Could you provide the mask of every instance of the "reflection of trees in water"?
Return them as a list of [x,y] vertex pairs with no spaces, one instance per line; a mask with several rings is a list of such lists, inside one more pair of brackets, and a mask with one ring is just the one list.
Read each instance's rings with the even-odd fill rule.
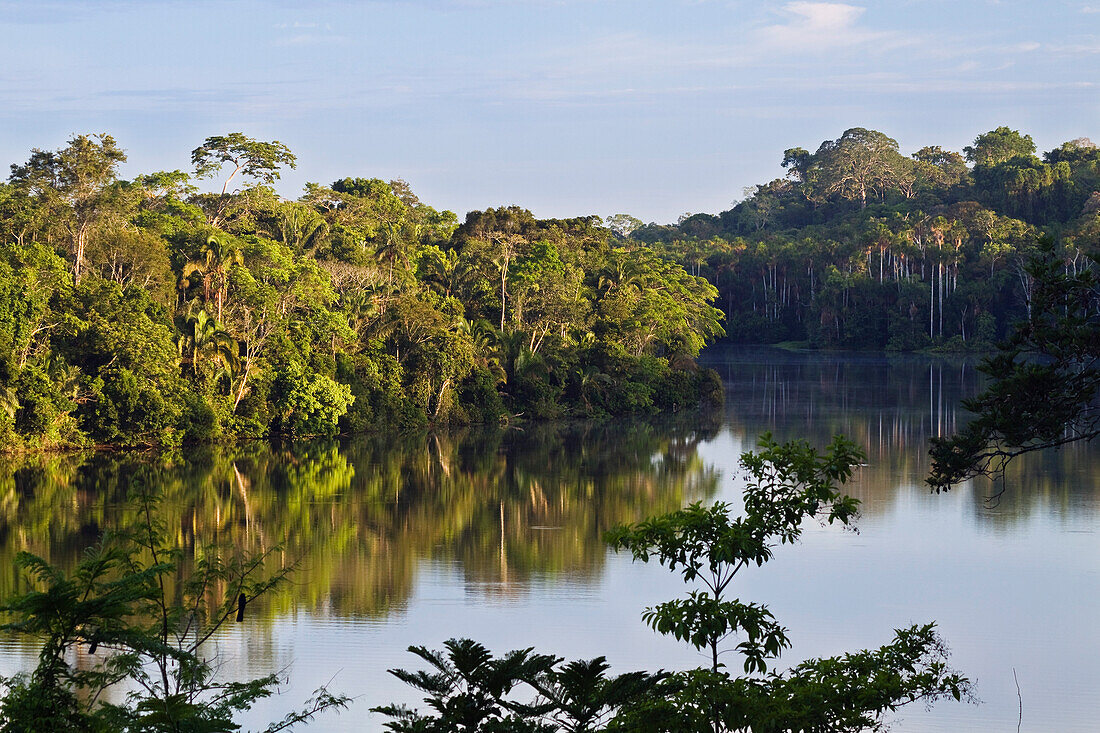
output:
[[973,510],[985,522],[998,528],[1011,526],[1019,520],[1039,512],[1063,522],[1093,522],[1100,511],[1100,445],[1073,443],[1056,450],[1049,450],[1019,457],[1010,466],[1004,481],[993,482],[985,478],[977,478],[970,481]]
[[97,454],[34,457],[0,468],[0,595],[10,594],[23,580],[17,579],[11,560],[24,548],[69,568],[102,530],[122,526],[133,518],[124,500],[129,486],[140,480],[154,482],[164,495],[162,514],[188,561],[208,542],[228,543],[256,551],[282,545],[285,552],[271,558],[273,566],[300,561],[293,583],[270,601],[275,611],[302,606],[343,615],[382,614],[401,608],[411,593],[418,565],[425,559],[455,564],[487,593],[521,593],[532,576],[563,573],[582,578],[599,574],[605,554],[601,533],[613,525],[677,508],[690,498],[703,498],[717,490],[717,473],[697,458],[696,445],[714,434],[699,430],[697,417],[662,423],[536,425],[519,432],[479,430],[398,440],[366,439],[288,447],[254,443],[231,447],[198,447],[181,454]]
[[[968,414],[960,405],[961,400],[976,394],[982,387],[982,375],[977,371],[975,358],[935,358],[907,356],[807,354],[742,348],[709,352],[709,364],[725,377],[727,386],[726,419],[732,431],[750,439],[769,429],[780,439],[802,438],[824,446],[836,432],[843,433],[866,449],[869,462],[849,491],[864,501],[866,512],[888,508],[900,486],[923,488],[929,466],[928,439],[953,433],[965,424]],[[1010,524],[1040,510],[1067,517],[1095,511],[1100,504],[1100,452],[1097,447],[1075,445],[1029,457],[1010,469],[1006,492],[993,504],[985,500],[1000,488],[981,478],[969,486],[975,512],[993,524]]]

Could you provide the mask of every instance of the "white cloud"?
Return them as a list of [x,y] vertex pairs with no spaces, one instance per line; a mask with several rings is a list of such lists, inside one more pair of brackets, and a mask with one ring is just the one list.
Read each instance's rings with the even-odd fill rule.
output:
[[768,47],[790,53],[819,51],[840,46],[849,46],[887,39],[891,34],[860,27],[857,22],[865,12],[865,8],[842,3],[797,1],[786,4],[781,10],[787,17],[786,22],[763,27],[758,32],[758,39]]

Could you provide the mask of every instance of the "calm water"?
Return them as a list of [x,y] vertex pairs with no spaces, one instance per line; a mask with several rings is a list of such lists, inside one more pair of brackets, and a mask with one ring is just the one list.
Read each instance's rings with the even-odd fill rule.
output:
[[[952,663],[975,679],[982,704],[902,709],[896,731],[1015,730],[1019,704],[1012,670],[1020,680],[1024,731],[1092,731],[1099,719],[1100,632],[1094,620],[1100,574],[1100,450],[1077,446],[1027,461],[995,504],[986,500],[993,487],[979,482],[936,496],[924,488],[927,438],[952,431],[964,418],[957,401],[980,388],[972,362],[905,357],[809,355],[741,348],[712,350],[705,359],[727,379],[728,403],[721,415],[599,425],[532,426],[522,432],[470,431],[445,437],[399,441],[364,440],[291,449],[261,445],[193,451],[178,455],[52,457],[0,468],[0,595],[22,586],[10,561],[23,548],[69,566],[102,529],[126,520],[121,498],[135,471],[151,472],[164,489],[170,524],[187,550],[216,537],[256,550],[283,544],[283,559],[302,561],[294,583],[270,598],[260,612],[220,636],[216,648],[226,676],[254,676],[285,669],[292,682],[243,722],[256,728],[282,715],[322,683],[359,698],[350,710],[324,718],[310,730],[380,730],[382,721],[367,708],[392,701],[417,703],[417,697],[385,673],[386,668],[415,666],[408,644],[436,646],[451,636],[472,636],[498,651],[530,646],[571,659],[605,654],[617,669],[694,667],[707,661],[678,643],[651,633],[639,620],[641,609],[682,592],[675,576],[607,552],[598,538],[610,526],[667,511],[695,499],[735,498],[739,491],[738,457],[765,431],[822,444],[841,431],[867,448],[868,462],[848,488],[864,502],[858,533],[811,526],[798,546],[782,548],[775,561],[740,578],[739,597],[765,602],[791,631],[793,645],[784,662],[886,643],[896,627],[935,620],[952,647]],[[0,636],[0,674],[33,664],[34,647]]]

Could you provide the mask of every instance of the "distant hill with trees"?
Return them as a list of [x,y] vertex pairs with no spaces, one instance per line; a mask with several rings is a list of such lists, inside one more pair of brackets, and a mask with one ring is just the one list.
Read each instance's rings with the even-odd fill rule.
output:
[[896,141],[881,132],[856,127],[822,143],[814,153],[798,147],[784,151],[781,160],[787,176],[747,189],[745,199],[721,213],[684,215],[676,225],[645,225],[623,214],[608,220],[622,235],[664,251],[691,272],[716,284],[731,339],[750,342],[807,340],[821,347],[913,350],[938,345],[954,348],[988,345],[1009,333],[1014,322],[1027,318],[1034,282],[1026,267],[1040,233],[1052,237],[1065,271],[1071,275],[1087,265],[1084,255],[1100,243],[1100,149],[1086,137],[1070,141],[1038,157],[1032,137],[1004,126],[980,135],[960,153],[929,145],[906,157]]

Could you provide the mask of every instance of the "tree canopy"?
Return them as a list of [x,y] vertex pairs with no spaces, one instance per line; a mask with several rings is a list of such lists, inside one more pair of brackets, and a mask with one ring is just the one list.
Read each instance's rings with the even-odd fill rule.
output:
[[630,238],[667,252],[694,275],[703,275],[719,290],[715,304],[725,312],[728,338],[749,342],[801,341],[827,348],[982,350],[1009,336],[1018,320],[1027,319],[1033,279],[1026,266],[1040,234],[1053,238],[1056,259],[1071,273],[1090,266],[1084,253],[1095,246],[1100,228],[1100,151],[1086,138],[1073,139],[1039,156],[1030,136],[1003,126],[979,135],[963,153],[928,144],[906,156],[884,132],[856,127],[811,149],[802,146],[785,149],[780,160],[787,176],[744,189],[744,198],[717,214],[695,213],[669,225],[650,224],[631,229]]
[[[595,217],[542,221],[518,206],[471,212],[460,227],[457,215],[423,204],[406,182],[351,175],[326,186],[310,183],[298,199],[281,198],[270,186],[297,160],[286,145],[234,133],[209,137],[191,153],[196,172],[153,172],[122,181],[117,168],[126,156],[110,135],[75,136],[59,151],[35,151],[0,187],[0,306],[0,436],[9,450],[100,444],[145,445],[266,435],[301,437],[393,427],[404,430],[434,425],[688,408],[721,399],[721,382],[692,361],[705,344],[722,335],[722,313],[712,306],[717,290],[656,249],[616,236]],[[220,193],[200,192],[195,179],[223,175]]]

